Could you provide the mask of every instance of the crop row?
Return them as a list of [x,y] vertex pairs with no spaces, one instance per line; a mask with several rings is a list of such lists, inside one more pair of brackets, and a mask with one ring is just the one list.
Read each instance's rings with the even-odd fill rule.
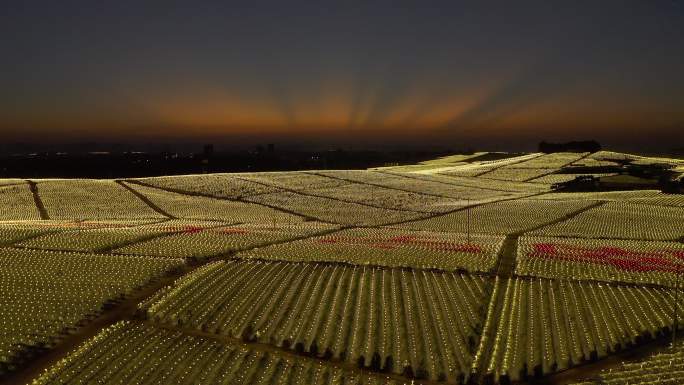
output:
[[110,221],[79,221],[57,220],[4,221],[0,221],[0,244],[4,246],[15,244],[34,238],[43,236],[47,237],[52,235],[56,237],[61,233],[73,231],[83,231],[99,229],[108,229],[131,228],[135,226],[153,225],[165,220],[156,219],[154,220]]
[[662,194],[662,193],[655,196],[634,199],[632,202],[647,205],[663,206],[684,207],[684,194]]
[[577,200],[600,201],[629,201],[636,203],[643,199],[659,199],[666,195],[657,190],[622,190],[620,191],[609,191],[587,192],[554,192],[541,195],[537,198],[544,200]]
[[607,176],[613,176],[618,174],[610,173],[595,173],[589,174],[585,173],[581,174],[557,173],[559,174],[551,174],[539,177],[532,180],[529,182],[536,183],[551,184],[568,182],[582,176],[588,176],[596,178]]
[[498,324],[492,352],[486,372],[496,378],[506,377],[513,381],[529,376],[547,374],[589,360],[604,356],[619,349],[629,346],[645,337],[653,337],[672,324],[673,298],[671,290],[640,287],[618,286],[596,283],[557,280],[516,278],[508,280],[501,318]]
[[8,249],[0,249],[0,331],[0,365],[10,365],[17,354],[29,352],[34,348],[52,344],[66,332],[73,331],[79,322],[99,312],[107,302],[121,298],[153,278],[181,265],[183,261],[170,259],[134,258],[115,256],[103,256]]
[[651,242],[628,240],[604,240],[538,237],[522,237],[519,242],[516,264],[516,274],[567,279],[612,281],[634,283],[644,283],[675,286],[678,274],[684,276],[684,244],[677,242]]
[[462,379],[469,373],[472,351],[476,345],[489,284],[488,280],[481,277],[429,271],[349,266],[248,261],[244,262],[216,262],[178,280],[175,285],[164,290],[142,305],[148,317],[156,322],[199,330],[209,333],[247,339],[306,352],[318,356],[339,359],[377,369],[435,379]]
[[218,385],[223,384],[264,385],[279,384],[286,385],[315,384],[326,385],[330,384],[363,385],[398,384],[395,380],[383,375],[364,373],[326,364],[318,360],[284,354],[276,351],[257,350],[241,344],[233,344],[127,322],[120,322],[106,329],[47,370],[33,381],[31,385],[68,384],[179,384]]
[[358,228],[345,230],[318,237],[256,249],[241,255],[242,257],[299,262],[342,262],[352,264],[392,267],[406,267],[447,270],[490,271],[496,266],[498,252],[503,242],[504,236],[472,235],[469,239],[466,234],[403,230],[386,228]]

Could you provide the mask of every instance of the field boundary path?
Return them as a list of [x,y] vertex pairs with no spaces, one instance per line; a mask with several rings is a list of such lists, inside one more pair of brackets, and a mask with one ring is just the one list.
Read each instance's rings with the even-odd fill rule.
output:
[[[127,179],[119,181],[123,183],[136,184],[140,186],[151,188],[167,192],[189,196],[201,197],[227,201],[255,204],[273,209],[285,213],[303,218],[310,221],[315,221],[339,225],[339,224],[320,219],[275,206],[259,202],[251,201],[241,198],[234,198],[222,197],[204,193],[176,189],[152,185],[138,180]],[[245,197],[249,197],[268,194],[267,192],[263,194],[255,194]]]
[[[478,190],[483,190],[499,192],[516,193],[523,193],[519,190],[509,189],[499,189],[491,187],[478,186],[468,185],[460,183],[456,183],[456,180],[452,176],[444,174],[435,174],[447,178],[452,178],[452,181],[432,180],[418,177],[408,173],[398,173],[378,170],[373,172],[375,172],[391,176],[400,177],[419,181],[435,183],[451,186],[453,186]],[[431,195],[443,197],[449,197],[437,194],[420,193],[426,195]],[[377,184],[367,183],[368,184],[383,187],[384,186]],[[522,183],[524,182],[505,181],[505,182]],[[410,191],[397,188],[395,188],[401,191]],[[461,177],[465,179],[470,177]],[[359,183],[364,183],[366,182],[356,182]],[[387,188],[393,188],[395,187],[386,187]]]
[[[360,228],[372,228],[389,227],[411,222],[425,220],[447,215],[472,208],[503,202],[534,197],[550,193],[546,191],[532,193],[523,193],[522,191],[520,196],[507,197],[460,207],[445,212],[431,213],[415,212],[419,214],[425,214],[424,216],[376,225],[351,225],[332,222],[287,209],[271,205],[238,198],[221,197],[203,193],[156,186],[137,180],[121,180],[124,184],[129,183],[172,193],[189,196],[195,196],[223,200],[255,204],[274,209],[286,213],[301,217],[311,221],[316,221],[341,226],[347,228],[355,227]],[[304,196],[308,195],[293,189],[284,189],[278,186],[258,182],[254,182],[265,186],[277,188],[281,190]],[[337,199],[321,196],[328,199],[340,201]],[[365,183],[349,181],[352,183],[363,184]],[[353,202],[341,201],[346,203],[359,203]],[[377,207],[383,209],[388,210],[388,208],[382,207]],[[436,195],[435,196],[445,197],[447,196]],[[251,196],[262,195],[264,194],[257,194]],[[335,177],[329,177],[335,179],[340,179]],[[444,184],[452,185],[449,182]],[[402,210],[393,209],[397,211]]]
[[205,332],[195,329],[166,324],[148,320],[140,319],[133,322],[159,329],[180,332],[186,335],[193,336],[216,341],[220,343],[243,347],[265,353],[273,353],[277,355],[295,360],[306,360],[326,366],[341,369],[349,372],[361,374],[365,377],[369,376],[376,377],[381,380],[392,379],[402,384],[418,384],[429,385],[446,384],[443,382],[439,382],[423,379],[412,381],[408,378],[398,374],[387,372],[372,370],[364,367],[360,367],[352,362],[329,358],[319,358],[318,356],[308,353],[300,352],[266,343],[262,343],[254,341],[247,341],[228,336]]
[[[258,181],[251,180],[238,177],[234,178],[245,181],[250,181],[264,186],[278,188],[284,191],[292,193],[301,194],[299,195],[314,197],[328,199],[344,203],[356,204],[368,207],[386,210],[404,211],[414,213],[426,214],[431,213],[425,211],[413,210],[394,208],[385,207],[363,202],[342,199],[335,197],[333,197],[306,192],[301,190],[297,190],[275,185],[270,184]],[[414,194],[420,194],[419,192]]]
[[50,218],[46,209],[43,203],[38,191],[37,183],[31,180],[26,180],[33,197],[36,207],[42,220],[49,220]]
[[[358,181],[337,176],[323,174],[319,172],[309,171],[307,173],[336,180],[343,181],[351,183],[371,186],[415,194],[443,198],[456,199],[447,195],[425,192],[418,192],[393,186],[388,186],[370,182]],[[382,171],[375,170],[370,172],[398,177],[403,177],[415,180],[427,181],[426,180],[408,176]],[[434,182],[456,186],[461,187],[468,187],[466,186],[460,186],[456,184],[445,183],[445,182],[434,181]]]
[[489,306],[491,313],[488,311],[485,317],[485,328],[482,332],[480,339],[481,343],[478,349],[478,354],[481,358],[478,362],[481,366],[473,368],[471,383],[482,384],[491,381],[485,377],[486,373],[486,364],[489,360],[494,347],[496,330],[501,320],[506,293],[506,287],[509,280],[515,278],[515,263],[517,255],[518,244],[519,238],[527,233],[537,230],[541,228],[563,222],[571,219],[589,210],[607,203],[607,201],[598,201],[588,206],[574,211],[566,215],[548,222],[515,232],[507,235],[500,250],[496,271],[497,282],[499,286],[491,298],[494,307]]
[[548,154],[542,153],[538,153],[537,156],[533,157],[529,157],[515,162],[508,163],[494,167],[483,172],[475,175],[472,177],[480,177],[497,170],[505,167],[509,166],[526,162],[535,159],[536,159]]
[[524,182],[529,182],[535,179],[551,175],[562,169],[571,165],[574,163],[578,162],[585,159],[593,154],[595,154],[590,152],[575,160],[566,163],[561,166],[553,171],[539,175],[537,175],[531,178],[525,179]]
[[142,201],[147,205],[153,210],[163,216],[170,219],[178,219],[178,218],[168,213],[155,204],[145,196],[134,189],[127,185],[121,180],[116,180],[115,182],[122,187],[134,195]]

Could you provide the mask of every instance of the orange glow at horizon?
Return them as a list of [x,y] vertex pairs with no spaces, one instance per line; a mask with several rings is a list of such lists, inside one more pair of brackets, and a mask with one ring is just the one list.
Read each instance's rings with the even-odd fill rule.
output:
[[20,131],[36,134],[60,131],[63,136],[124,137],[131,138],[153,136],[173,138],[230,135],[272,134],[325,136],[329,134],[344,133],[370,137],[384,135],[417,137],[421,133],[436,136],[450,134],[502,136],[508,133],[549,135],[569,130],[590,134],[596,129],[614,130],[640,128],[650,125],[674,128],[673,121],[684,121],[684,113],[673,106],[645,104],[638,97],[626,104],[624,99],[611,98],[609,92],[601,96],[604,102],[598,103],[583,97],[587,90],[531,100],[501,99],[500,93],[510,79],[503,77],[436,95],[429,87],[413,89],[387,105],[379,107],[377,91],[372,89],[362,95],[345,81],[325,80],[326,88],[315,93],[305,90],[290,93],[287,103],[276,101],[264,92],[246,96],[213,87],[180,88],[164,93],[145,91],[125,95],[124,104],[116,106],[99,103],[82,108],[76,103],[58,108],[48,108],[40,113],[15,111],[0,123],[0,129],[7,132]]

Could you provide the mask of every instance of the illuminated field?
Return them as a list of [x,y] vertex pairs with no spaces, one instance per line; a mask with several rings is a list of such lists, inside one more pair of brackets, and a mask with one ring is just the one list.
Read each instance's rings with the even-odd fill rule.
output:
[[[630,159],[634,167],[656,164],[680,167],[684,162],[673,159],[649,158],[605,152],[530,154],[477,162],[482,154],[449,156],[415,165],[373,169],[196,175],[118,180],[0,180],[0,383],[67,384],[265,384],[504,383],[542,377],[552,385],[561,371],[580,383],[594,366],[611,366],[605,358],[623,351],[664,350],[677,312],[684,319],[681,273],[684,268],[684,198],[654,190],[608,191],[555,191],[580,176],[599,178],[615,175],[599,171]],[[684,355],[681,349],[646,358],[645,364],[623,363],[600,377],[621,384],[638,377],[638,365],[663,384],[682,373]]]

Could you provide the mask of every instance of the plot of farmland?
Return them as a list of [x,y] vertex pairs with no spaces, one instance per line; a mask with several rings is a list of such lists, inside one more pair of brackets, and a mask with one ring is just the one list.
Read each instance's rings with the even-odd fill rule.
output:
[[3,207],[0,211],[0,220],[31,220],[40,219],[40,214],[34,203],[34,199],[27,183],[18,185],[0,186],[0,207]]
[[487,205],[476,207],[470,210],[463,210],[445,215],[419,221],[415,221],[400,225],[399,227],[420,230],[467,233],[469,228],[472,233],[495,234],[509,234],[531,230],[545,224],[561,220],[566,216],[589,207],[594,203],[585,201],[550,201],[534,199],[519,199],[509,201],[492,203]]
[[[609,166],[626,175],[643,163],[651,170],[680,162],[605,151],[594,154],[569,153],[451,157],[424,164],[366,170],[340,170],[190,175],[119,180],[0,180],[0,382],[43,384],[377,384],[525,384],[535,380],[553,382],[556,371],[583,381],[583,368],[598,365],[609,368],[600,377],[617,381],[611,370],[618,368],[630,385],[637,373],[618,358],[602,359],[617,353],[667,348],[680,306],[684,306],[684,199],[659,190],[561,191],[554,184],[590,170],[585,168]],[[678,355],[665,368],[653,369],[663,360],[638,353],[652,381],[677,379]]]
[[11,249],[0,249],[0,314],[4,330],[0,336],[0,363],[11,364],[19,356],[45,345],[54,345],[70,331],[77,330],[79,322],[100,313],[106,303],[121,298],[153,278],[181,265],[180,260],[88,255]]
[[288,223],[302,221],[301,217],[289,214],[261,205],[248,202],[193,196],[170,192],[150,187],[133,184],[129,184],[131,188],[143,195],[167,214],[177,218],[200,220],[210,220],[237,223],[243,222]]
[[292,224],[246,224],[206,228],[194,226],[189,226],[166,237],[159,237],[129,245],[113,250],[114,253],[144,255],[179,258],[206,258],[248,248],[272,244],[334,230],[337,226],[318,222],[304,222]]
[[574,238],[524,237],[519,240],[516,268],[516,273],[522,275],[530,275],[549,278],[576,279],[587,279],[611,282],[646,283],[673,286],[676,282],[676,274],[680,269],[684,269],[684,244],[677,242],[656,242],[629,240],[590,240]]
[[45,235],[32,238],[23,242],[15,243],[15,246],[53,250],[65,250],[99,252],[106,251],[166,235],[180,233],[217,226],[217,222],[205,222],[181,220],[172,220],[158,223],[129,226],[94,228],[79,228],[56,232],[51,232]]
[[464,206],[468,204],[468,200],[464,199],[451,198],[422,194],[365,184],[353,183],[342,186],[332,187],[309,190],[310,193],[346,201],[360,203],[390,209],[408,211],[437,213],[450,211]]
[[378,225],[403,221],[426,216],[428,214],[380,208],[328,198],[299,194],[292,192],[279,193],[267,194],[246,198],[246,200],[286,210],[322,221],[339,224],[350,225]]
[[277,188],[271,187],[237,178],[229,174],[205,174],[201,175],[187,175],[149,178],[139,179],[139,181],[153,186],[174,191],[232,199],[265,193],[276,192]]
[[132,219],[165,218],[156,212],[133,194],[113,181],[99,180],[49,180],[39,182],[37,186],[40,196],[50,219],[74,220],[79,219],[105,220],[110,219]]
[[636,204],[622,201],[624,202],[612,202],[591,209],[570,220],[539,229],[534,234],[554,236],[630,239],[643,240],[675,240],[684,236],[684,228],[681,224],[684,216],[684,207],[672,207]]
[[302,350],[323,356],[329,351],[335,359],[342,359],[368,367],[372,365],[400,374],[408,369],[433,379],[455,379],[468,373],[471,361],[470,352],[476,341],[474,332],[482,322],[481,314],[489,284],[488,279],[458,274],[413,270],[307,264],[301,267],[297,264],[252,262],[219,263],[207,266],[161,295],[156,302],[147,303],[147,315],[156,322],[201,330],[209,333],[237,337],[245,336],[280,347]]
[[307,191],[313,189],[339,186],[349,183],[342,181],[304,172],[268,172],[266,173],[246,173],[236,174],[236,177],[244,180],[257,182],[269,186],[276,186],[282,188],[299,191]]
[[411,231],[383,228],[372,229],[368,228],[345,230],[318,237],[256,249],[243,255],[250,258],[260,258],[272,260],[334,262],[342,262],[351,264],[396,267],[433,268],[447,270],[488,271],[494,268],[498,251],[503,241],[503,237],[498,236],[472,235],[469,240],[466,234]]

